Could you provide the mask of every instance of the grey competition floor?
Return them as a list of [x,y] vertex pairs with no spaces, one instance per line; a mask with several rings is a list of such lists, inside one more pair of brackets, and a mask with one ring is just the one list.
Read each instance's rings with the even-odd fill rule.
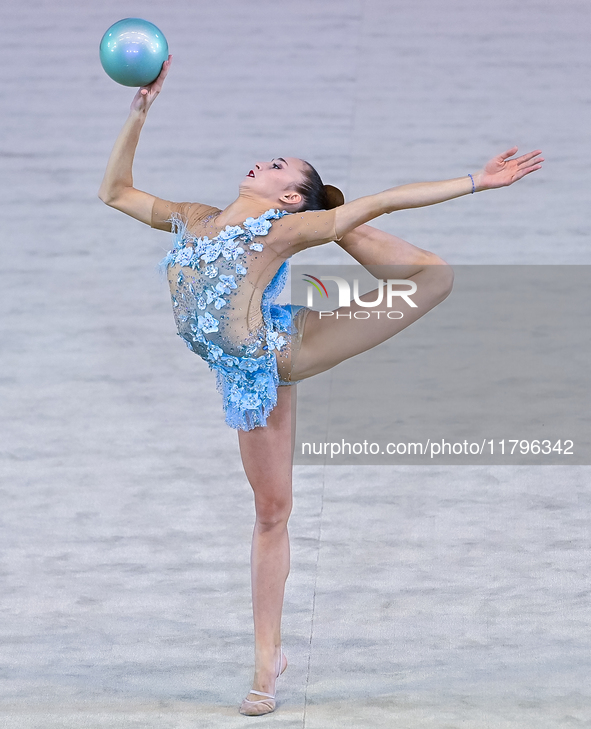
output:
[[[253,161],[283,154],[310,158],[328,181],[342,186],[349,198],[410,181],[463,175],[512,145],[545,150],[545,171],[516,187],[382,219],[377,223],[456,264],[589,264],[588,173],[590,113],[589,5],[583,1],[333,0],[187,2],[28,0],[3,5],[2,156],[1,373],[0,724],[8,729],[99,729],[276,726],[312,729],[394,727],[405,729],[530,729],[591,727],[589,576],[589,467],[298,467],[292,523],[293,565],[286,597],[284,640],[291,666],[278,685],[280,708],[263,720],[241,717],[236,708],[250,685],[252,647],[248,563],[253,511],[233,432],[225,427],[210,372],[175,336],[168,293],[154,271],[168,238],[101,204],[96,195],[107,158],[134,93],[108,79],[98,63],[98,42],[108,26],[122,17],[144,16],[163,28],[175,57],[173,69],[144,129],[135,167],[135,186],[166,198],[226,205]],[[334,245],[303,254],[299,262],[347,262],[343,253]]]

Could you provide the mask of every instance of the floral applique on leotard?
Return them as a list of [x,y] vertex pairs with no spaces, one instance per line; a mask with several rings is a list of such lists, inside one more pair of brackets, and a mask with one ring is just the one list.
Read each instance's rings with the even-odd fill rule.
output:
[[274,300],[284,287],[288,272],[288,261],[283,262],[263,292],[260,307],[263,323],[253,332],[246,331],[239,317],[230,315],[242,282],[246,285],[249,257],[263,251],[263,244],[254,238],[268,235],[272,221],[283,217],[288,212],[271,209],[255,219],[250,217],[240,226],[228,226],[211,239],[206,236],[198,237],[187,230],[187,224],[175,213],[170,217],[174,246],[160,263],[162,270],[168,271],[172,302],[179,335],[191,350],[203,358],[216,373],[218,390],[222,393],[227,425],[246,431],[265,424],[268,416],[276,404],[279,381],[275,351],[280,351],[288,342],[290,334],[294,333],[292,319],[294,312],[303,307],[287,305],[274,305]]

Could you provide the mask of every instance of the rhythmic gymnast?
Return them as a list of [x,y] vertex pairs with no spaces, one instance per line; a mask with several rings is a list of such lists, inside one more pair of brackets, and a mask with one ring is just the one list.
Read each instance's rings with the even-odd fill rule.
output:
[[[447,263],[434,254],[365,224],[384,213],[431,205],[476,192],[508,186],[540,168],[543,161],[539,150],[515,158],[516,146],[491,160],[478,172],[454,179],[403,185],[346,203],[338,189],[323,185],[315,169],[305,161],[291,157],[256,163],[239,185],[239,197],[224,209],[195,203],[171,203],[134,188],[132,174],[134,154],[148,110],[160,92],[172,61],[170,55],[154,83],[137,91],[128,118],[114,146],[98,196],[105,203],[153,227],[173,233],[173,246],[162,263],[170,284],[174,315],[181,338],[215,370],[228,425],[237,429],[242,464],[254,493],[256,517],[252,543],[251,570],[255,644],[255,662],[252,688],[239,709],[245,715],[259,715],[275,711],[275,682],[288,664],[281,647],[281,620],[285,583],[289,570],[289,542],[287,526],[292,504],[293,420],[291,392],[296,383],[388,340],[445,299],[452,289],[453,273]],[[401,319],[377,318],[369,327],[364,319],[323,317],[306,307],[276,306],[273,302],[285,282],[289,257],[298,252],[333,240],[363,266],[388,266],[389,277],[412,281],[418,286],[412,300],[417,304]],[[375,301],[376,291],[360,297],[362,301]],[[347,311],[355,312],[363,308],[353,301]]]

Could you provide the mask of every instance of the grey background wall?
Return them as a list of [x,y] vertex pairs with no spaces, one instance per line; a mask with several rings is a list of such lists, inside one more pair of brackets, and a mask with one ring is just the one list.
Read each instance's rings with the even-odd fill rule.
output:
[[[252,508],[233,433],[225,427],[211,373],[175,338],[168,293],[154,271],[168,238],[106,207],[96,197],[107,158],[134,94],[106,77],[98,62],[98,42],[109,25],[125,16],[142,16],[162,27],[174,55],[173,69],[143,131],[135,168],[135,185],[161,197],[226,205],[253,161],[280,155],[302,155],[351,198],[408,181],[463,175],[512,145],[545,151],[545,169],[518,186],[380,219],[376,224],[458,264],[588,264],[589,9],[585,1],[466,2],[349,0],[316,2],[77,2],[4,4],[1,14],[3,58],[1,133],[1,441],[2,719],[7,727],[244,726],[235,709],[249,685],[251,650],[248,555]],[[589,471],[584,468],[505,468],[297,468],[292,566],[286,605],[285,642],[292,663],[281,688],[281,709],[266,721],[286,726],[525,727],[589,726],[589,693],[588,537]],[[302,255],[298,262],[347,263],[346,255],[334,244]]]

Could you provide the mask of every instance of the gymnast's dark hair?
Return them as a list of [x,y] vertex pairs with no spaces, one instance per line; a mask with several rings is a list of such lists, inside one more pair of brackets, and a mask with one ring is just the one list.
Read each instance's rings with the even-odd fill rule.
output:
[[327,210],[344,204],[344,197],[342,192],[335,187],[330,185],[324,185],[316,169],[308,162],[304,161],[306,167],[303,180],[295,190],[302,195],[303,201],[300,211],[313,210]]

